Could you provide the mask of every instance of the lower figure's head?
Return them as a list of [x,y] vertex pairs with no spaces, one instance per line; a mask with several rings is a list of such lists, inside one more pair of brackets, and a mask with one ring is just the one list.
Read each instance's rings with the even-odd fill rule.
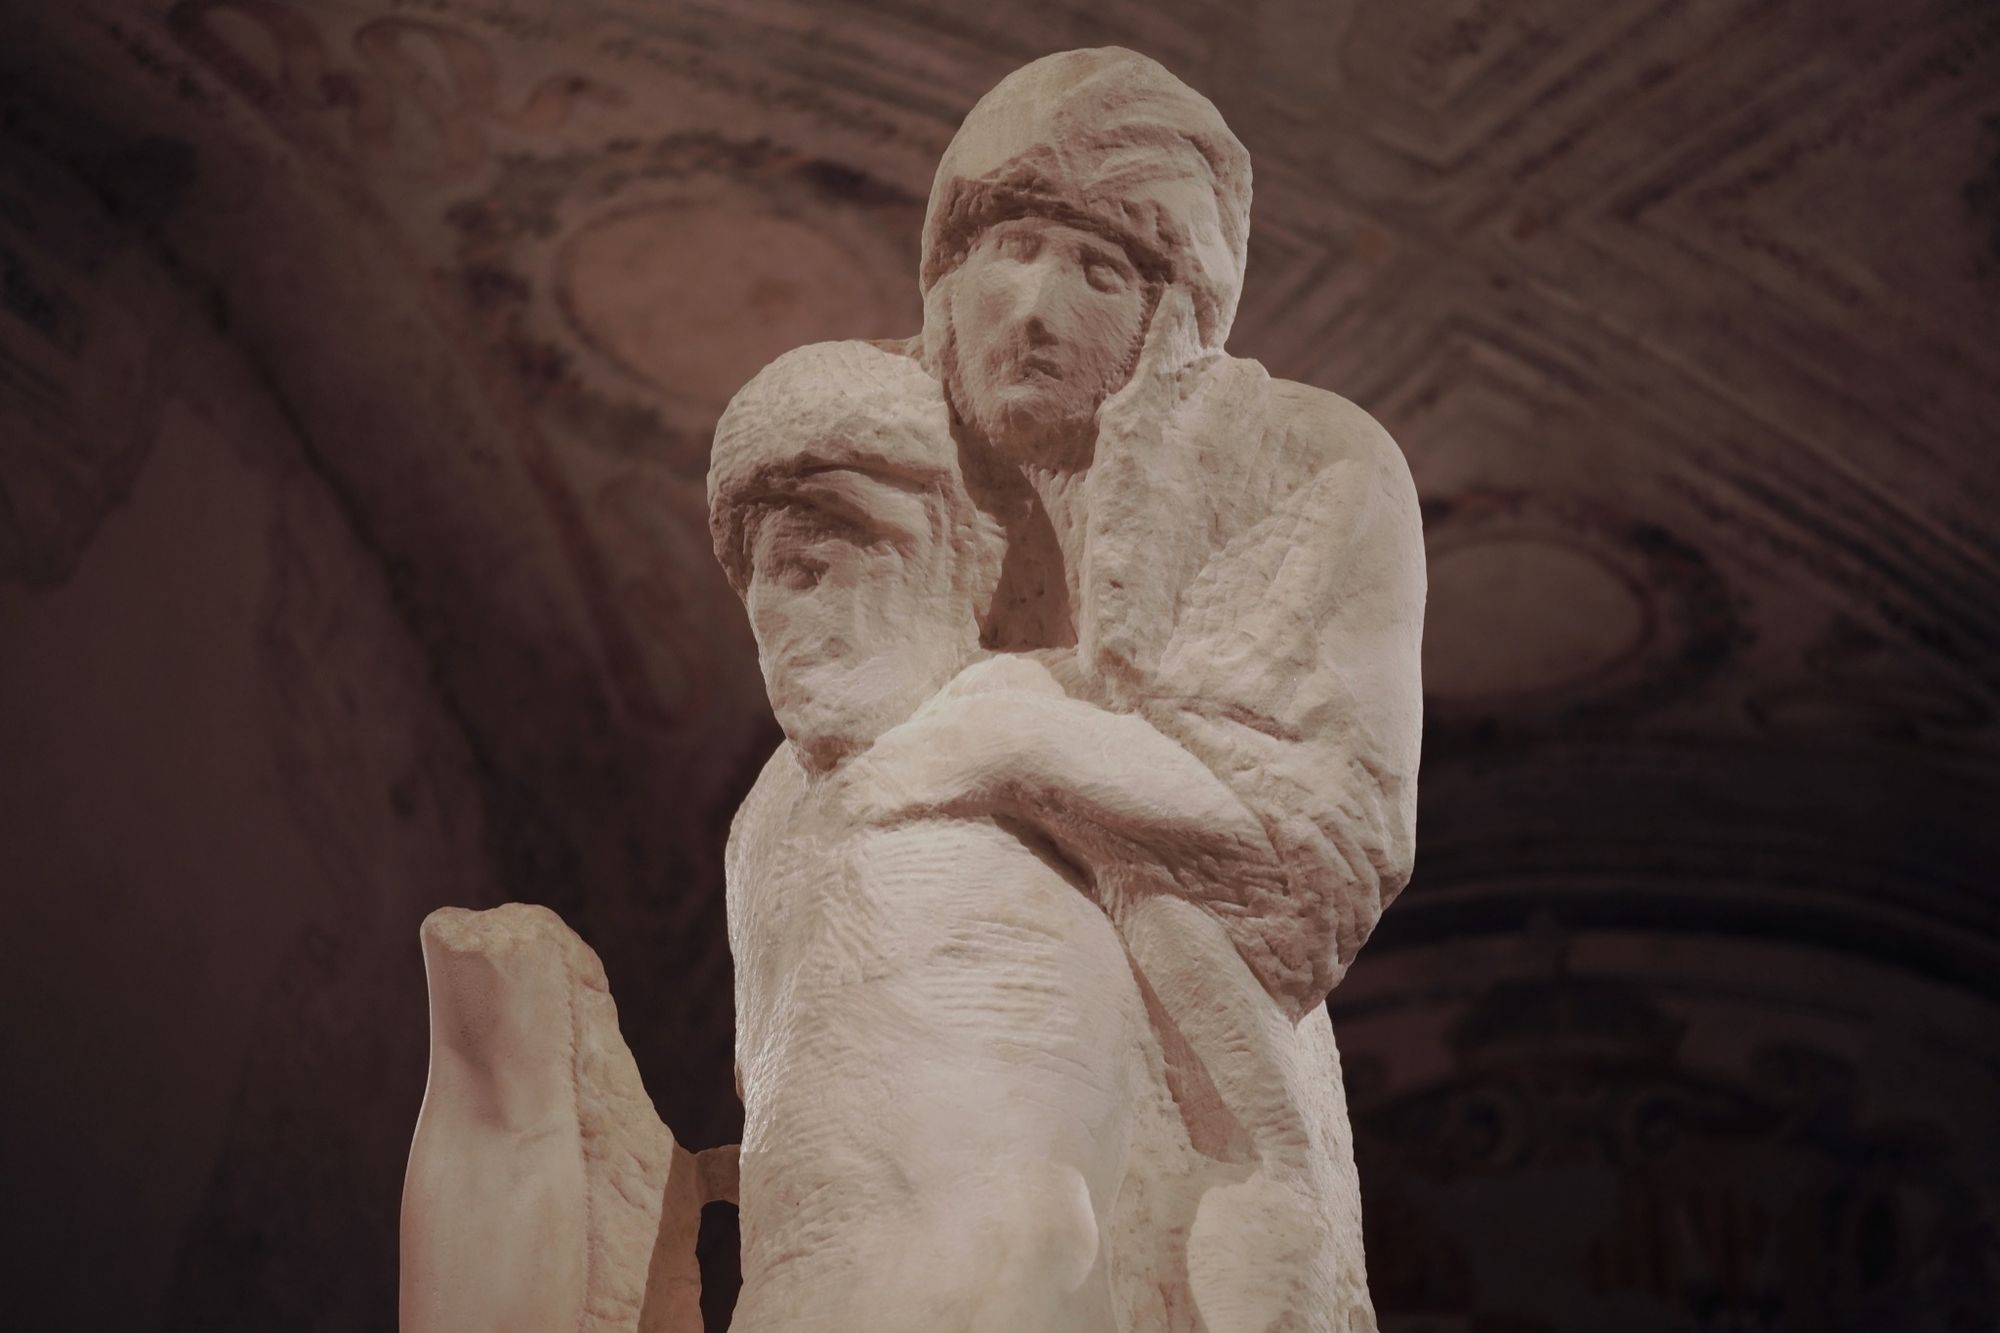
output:
[[785,733],[809,768],[829,769],[908,716],[978,653],[979,625],[998,579],[999,538],[966,496],[943,393],[917,361],[862,342],[814,344],[779,357],[739,392],[718,422],[709,480],[711,530],[719,558],[749,612],[769,697]]

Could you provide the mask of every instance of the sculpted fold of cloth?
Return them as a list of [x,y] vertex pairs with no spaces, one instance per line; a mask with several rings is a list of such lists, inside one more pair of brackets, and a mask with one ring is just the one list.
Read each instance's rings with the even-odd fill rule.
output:
[[745,1330],[1370,1330],[1357,1188],[1336,1047],[1323,1004],[1412,864],[1424,569],[1416,498],[1398,448],[1364,412],[1332,393],[1282,381],[1222,350],[1240,290],[1248,234],[1249,160],[1212,105],[1146,57],[1107,48],[1045,57],[1002,81],[968,116],[940,164],[923,235],[924,331],[906,344],[823,343],[781,356],[739,393],[717,427],[709,489],[715,549],[750,616],[770,697],[786,736],[736,818],[726,861],[745,1130],[740,1179],[744,1283],[733,1327]]

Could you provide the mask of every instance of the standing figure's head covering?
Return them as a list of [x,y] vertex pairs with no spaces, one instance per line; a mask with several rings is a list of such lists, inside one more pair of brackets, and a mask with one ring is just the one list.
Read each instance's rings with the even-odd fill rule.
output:
[[1186,288],[1193,300],[1203,345],[1221,348],[1236,311],[1245,265],[1251,191],[1250,157],[1212,104],[1152,59],[1122,48],[1109,47],[1052,54],[1019,69],[987,93],[969,113],[939,163],[925,219],[921,283],[925,296],[961,261],[989,225],[1020,216],[1044,216],[1107,233],[1124,245],[1144,272]]

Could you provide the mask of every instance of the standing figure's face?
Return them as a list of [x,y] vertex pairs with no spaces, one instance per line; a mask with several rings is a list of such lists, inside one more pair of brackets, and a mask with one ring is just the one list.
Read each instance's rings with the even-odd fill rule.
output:
[[952,541],[971,539],[942,524],[942,502],[935,493],[854,469],[829,468],[793,478],[778,497],[768,500],[749,541],[750,571],[745,598],[771,703],[786,734],[810,769],[822,771],[870,745],[885,730],[905,720],[977,651],[978,635],[971,599],[953,577],[960,557]]
[[955,273],[949,308],[955,348],[948,385],[959,413],[1001,452],[1033,460],[1039,446],[1087,437],[1100,404],[1130,378],[1152,301],[1147,284],[1121,246],[1098,233],[1040,218],[1019,218],[988,227]]

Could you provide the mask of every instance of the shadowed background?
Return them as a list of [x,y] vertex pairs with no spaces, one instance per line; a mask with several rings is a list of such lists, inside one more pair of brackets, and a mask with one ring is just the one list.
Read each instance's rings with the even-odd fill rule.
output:
[[0,958],[0,1177],[28,1245],[7,1247],[5,1323],[42,1329],[385,1329],[393,1326],[396,1204],[426,1061],[418,921],[437,904],[548,903],[597,947],[661,1114],[695,1148],[737,1137],[719,859],[730,811],[775,740],[744,619],[708,552],[702,481],[713,418],[752,371],[801,341],[914,332],[918,232],[932,168],[964,110],[1007,71],[1051,49],[1117,42],[1152,54],[1215,101],[1254,157],[1250,273],[1230,350],[1357,400],[1402,442],[1424,500],[1431,574],[1418,874],[1332,1002],[1357,1129],[1373,1286],[1385,1333],[1986,1328],[2000,1304],[2000,894],[1995,883],[2000,657],[2000,6],[1863,0],[1549,0],[661,4],[484,0],[15,0],[0,6],[0,877],[11,919]]

